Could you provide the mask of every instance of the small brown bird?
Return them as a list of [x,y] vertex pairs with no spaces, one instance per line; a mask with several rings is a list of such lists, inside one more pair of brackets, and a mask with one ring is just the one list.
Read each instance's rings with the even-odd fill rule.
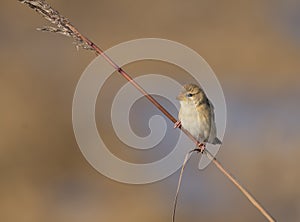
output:
[[187,84],[183,86],[183,89],[177,98],[180,102],[181,107],[178,115],[179,121],[175,123],[174,128],[180,127],[181,126],[192,134],[199,142],[206,143],[217,144],[221,144],[221,141],[217,137],[216,127],[214,113],[214,105],[210,102],[202,88],[194,84]]

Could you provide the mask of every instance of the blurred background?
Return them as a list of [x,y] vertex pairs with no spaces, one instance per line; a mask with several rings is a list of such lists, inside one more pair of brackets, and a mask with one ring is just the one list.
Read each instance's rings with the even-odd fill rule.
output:
[[[108,0],[58,1],[50,0],[50,4],[68,18],[76,27],[104,49],[132,39],[152,37],[169,39],[184,44],[198,52],[213,68],[223,88],[227,104],[227,127],[222,147],[217,157],[255,196],[272,214],[279,221],[300,221],[300,176],[299,172],[300,88],[300,2],[295,0],[215,1],[185,1],[171,0],[156,1],[132,0],[122,1]],[[122,184],[106,178],[91,167],[81,153],[74,136],[72,125],[72,101],[77,82],[85,68],[95,57],[92,52],[81,50],[77,51],[71,40],[59,35],[37,32],[35,28],[48,24],[43,18],[24,5],[12,0],[0,2],[1,50],[0,98],[1,103],[0,116],[0,221],[7,221],[125,221],[171,221],[172,208],[179,172],[161,181],[145,185]],[[177,211],[177,221],[266,221],[263,217],[233,185],[212,164],[202,171],[197,169],[199,155],[191,158],[184,174]],[[108,120],[112,97],[126,81],[116,73],[108,81],[99,95],[97,103],[97,119],[99,132],[103,133],[106,142],[112,145],[112,152],[121,158],[137,162],[145,162],[165,156],[173,147],[161,146],[150,151],[149,155],[124,147],[116,137]],[[134,77],[149,73],[164,73],[182,83],[190,81],[188,74],[173,66],[151,61],[129,64],[126,69]],[[141,114],[136,119],[138,127],[147,126],[147,120]],[[145,103],[146,110],[150,110],[151,104]],[[168,122],[170,131],[173,125]]]

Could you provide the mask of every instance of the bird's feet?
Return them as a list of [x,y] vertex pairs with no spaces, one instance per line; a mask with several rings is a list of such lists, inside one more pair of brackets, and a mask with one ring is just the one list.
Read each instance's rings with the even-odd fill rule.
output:
[[204,151],[206,147],[205,143],[202,143],[198,142],[197,145],[197,149],[196,147],[193,151],[192,149],[193,153],[194,151],[199,152],[203,154]]
[[174,128],[180,128],[181,126],[181,121],[177,121],[174,125]]

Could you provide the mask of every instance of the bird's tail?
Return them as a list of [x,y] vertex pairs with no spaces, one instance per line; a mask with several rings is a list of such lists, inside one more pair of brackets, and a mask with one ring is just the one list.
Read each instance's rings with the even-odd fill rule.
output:
[[213,143],[211,144],[222,144],[222,142],[216,137],[215,136]]

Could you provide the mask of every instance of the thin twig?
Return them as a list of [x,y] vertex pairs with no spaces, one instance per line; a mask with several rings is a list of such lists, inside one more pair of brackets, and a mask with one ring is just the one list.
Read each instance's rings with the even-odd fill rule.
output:
[[181,168],[180,175],[178,180],[176,193],[174,201],[173,212],[172,217],[172,221],[175,222],[175,216],[177,204],[178,197],[179,191],[181,184],[183,173],[185,167],[187,162],[189,159],[191,154],[196,151],[198,152],[199,151],[194,149],[190,151],[186,154],[186,155]]
[[[115,69],[117,71],[126,79],[138,90],[154,105],[168,118],[175,124],[177,120],[136,82],[131,78],[131,76],[120,67],[101,49],[86,37],[79,32],[69,21],[68,19],[61,15],[48,4],[43,0],[18,0],[36,11],[53,24],[54,24],[58,27],[51,27],[47,26],[39,30],[43,31],[59,33],[74,39],[76,46],[81,48],[95,51],[97,55],[103,56],[108,63],[112,65]],[[274,222],[275,220],[255,199],[230,173],[226,170],[224,168],[220,163],[208,150],[204,150],[204,152],[212,161],[217,167],[227,178],[233,182],[233,183],[249,200],[269,221]],[[200,148],[204,145],[199,142],[185,129],[180,127],[181,130]]]

